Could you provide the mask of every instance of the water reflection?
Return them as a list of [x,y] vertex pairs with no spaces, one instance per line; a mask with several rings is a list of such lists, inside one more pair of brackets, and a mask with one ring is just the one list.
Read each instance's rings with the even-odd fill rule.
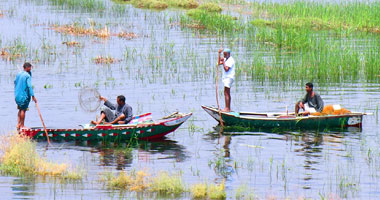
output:
[[148,162],[151,158],[152,155],[158,154],[162,155],[158,159],[171,159],[177,162],[183,162],[188,157],[184,151],[185,147],[180,145],[176,141],[165,139],[159,139],[161,140],[145,141],[131,141],[127,143],[120,143],[96,141],[78,142],[75,144],[78,146],[82,146],[91,147],[91,153],[99,153],[99,166],[116,166],[116,170],[122,170],[132,166],[133,159],[135,154],[139,162],[143,161]]
[[36,191],[35,184],[35,180],[32,178],[17,178],[13,179],[11,188],[15,196],[20,196],[17,198],[26,199],[32,199],[27,197],[33,197],[35,194],[35,189]]

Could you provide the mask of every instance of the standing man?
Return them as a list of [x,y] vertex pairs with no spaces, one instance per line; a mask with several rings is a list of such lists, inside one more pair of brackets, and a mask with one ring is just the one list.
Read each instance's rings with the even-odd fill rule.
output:
[[127,124],[131,121],[133,116],[132,113],[132,107],[125,103],[125,96],[121,95],[117,97],[117,105],[114,104],[109,101],[104,97],[100,96],[99,99],[103,101],[105,106],[101,108],[101,115],[99,120],[97,121],[91,121],[92,124],[97,125],[99,125],[104,119],[107,123],[114,124]]
[[[225,106],[225,108],[221,111],[226,112],[230,112],[231,110],[231,100],[230,89],[235,78],[235,60],[230,56],[231,52],[231,50],[227,48],[225,49],[219,49],[218,52],[218,66],[221,65],[223,66],[223,75],[222,80],[224,84]],[[223,51],[223,57],[220,56]]]
[[302,108],[305,112],[302,114],[305,115],[309,115],[310,113],[317,112],[322,112],[324,105],[324,103],[320,95],[313,91],[313,84],[309,82],[305,84],[305,89],[307,93],[304,98],[295,105],[295,110],[296,116],[298,113],[300,108]]
[[17,127],[16,125],[17,130],[23,129],[27,128],[24,125],[26,111],[27,111],[31,99],[36,103],[37,103],[37,99],[35,98],[34,93],[31,82],[32,77],[31,70],[32,66],[29,62],[25,62],[23,66],[24,70],[18,73],[16,77],[14,82],[15,86],[15,100],[19,111],[18,112],[18,120]]

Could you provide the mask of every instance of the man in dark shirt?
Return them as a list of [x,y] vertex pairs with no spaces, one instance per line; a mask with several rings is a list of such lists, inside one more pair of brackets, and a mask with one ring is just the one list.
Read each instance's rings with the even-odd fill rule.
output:
[[322,112],[324,105],[324,103],[322,99],[319,94],[315,93],[313,90],[313,84],[309,82],[310,83],[306,83],[305,88],[305,89],[307,93],[304,98],[295,105],[295,110],[296,116],[298,113],[300,108],[301,108],[306,112],[303,112],[303,115],[308,115],[313,112],[311,110],[315,109],[314,110],[314,112]]
[[104,101],[105,106],[101,108],[101,115],[99,120],[97,121],[91,121],[92,124],[99,125],[104,119],[107,123],[114,124],[127,124],[131,121],[133,116],[132,113],[132,107],[125,103],[125,96],[121,95],[117,97],[117,105],[114,104],[109,101],[104,97],[100,96],[99,98]]

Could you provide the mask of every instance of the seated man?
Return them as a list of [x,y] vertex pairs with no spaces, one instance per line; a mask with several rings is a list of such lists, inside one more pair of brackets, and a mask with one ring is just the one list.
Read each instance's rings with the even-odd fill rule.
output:
[[302,108],[305,112],[302,114],[305,115],[309,115],[310,113],[317,112],[322,112],[324,105],[324,103],[319,94],[315,93],[313,90],[313,84],[309,82],[310,83],[306,83],[305,89],[307,93],[304,98],[295,105],[295,114],[297,115],[298,113],[300,108]]
[[117,105],[115,105],[110,102],[105,98],[101,96],[99,98],[104,101],[105,106],[101,108],[101,115],[99,120],[97,121],[91,121],[92,124],[99,125],[105,118],[105,121],[111,124],[128,124],[132,119],[132,107],[125,103],[125,96],[121,95],[117,97]]

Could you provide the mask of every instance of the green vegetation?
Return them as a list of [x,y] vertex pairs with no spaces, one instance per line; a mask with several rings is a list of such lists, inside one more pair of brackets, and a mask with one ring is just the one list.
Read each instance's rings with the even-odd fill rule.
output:
[[184,192],[185,191],[185,187],[182,182],[182,179],[177,175],[170,175],[166,172],[162,172],[157,175],[157,176],[153,178],[151,187],[150,188],[151,191],[160,193],[161,194],[169,195],[171,194],[178,195]]
[[215,3],[203,3],[205,4],[201,4],[198,8],[202,10],[204,10],[208,12],[216,12],[218,13],[222,12],[222,7]]
[[82,179],[82,174],[78,172],[73,171],[68,169],[68,164],[59,164],[48,161],[40,157],[36,151],[36,143],[29,138],[29,137],[17,134],[9,135],[2,136],[0,140],[2,145],[1,144],[0,151],[1,155],[0,160],[1,161],[0,168],[1,172],[15,176],[36,176],[34,175],[46,176],[59,177],[65,179],[74,180],[78,180]]
[[173,8],[179,8],[188,9],[197,8],[199,5],[197,1],[195,0],[133,0],[129,1],[119,0],[115,0],[116,3],[130,3],[135,7],[139,8],[152,9],[162,10],[170,7]]
[[194,28],[201,29],[205,29],[222,34],[228,32],[230,33],[234,31],[242,31],[244,27],[236,18],[228,15],[222,14],[215,12],[210,12],[206,10],[198,8],[199,9],[194,9],[190,10],[187,12],[187,16],[182,16],[180,21],[183,25]]
[[95,11],[100,11],[105,10],[105,6],[104,1],[100,0],[49,0],[53,5],[60,6],[64,6],[70,9],[80,10]]
[[198,199],[225,199],[226,197],[226,195],[224,181],[218,185],[217,184],[213,184],[201,183],[191,186],[190,190],[193,198]]
[[268,12],[269,16],[264,20],[265,24],[273,26],[280,23],[283,27],[292,28],[311,28],[317,30],[329,29],[334,30],[338,30],[342,29],[353,30],[368,32],[380,33],[379,27],[380,21],[379,14],[380,16],[380,2],[362,2],[350,1],[337,3],[333,3],[301,1],[297,1],[283,4],[277,3],[253,3],[253,10],[258,16]]

